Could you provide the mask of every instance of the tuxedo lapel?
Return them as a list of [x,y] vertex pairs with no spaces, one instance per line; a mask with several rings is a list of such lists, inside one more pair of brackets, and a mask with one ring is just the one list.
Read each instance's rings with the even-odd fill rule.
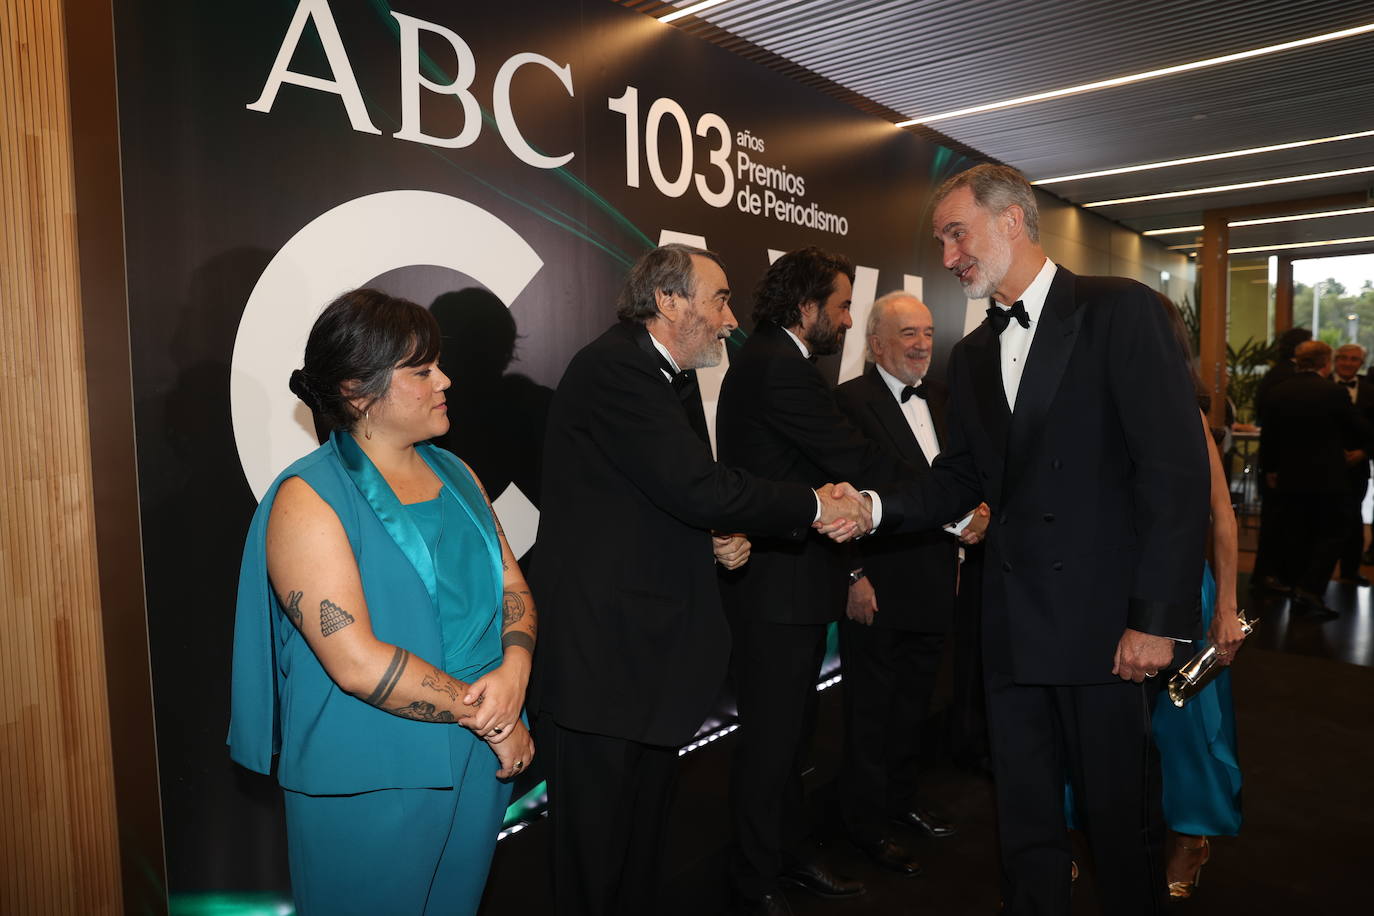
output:
[[1001,372],[998,337],[993,331],[987,320],[968,335],[964,345],[967,353],[975,397],[982,425],[999,456],[1005,453],[1011,414],[1006,398]]
[[900,454],[906,461],[920,467],[928,466],[925,456],[899,403],[877,371],[876,366],[870,366],[864,376],[868,386],[867,397],[868,405]]
[[1008,443],[1008,461],[1004,484],[1004,494],[1013,490],[1041,431],[1043,423],[1056,395],[1076,339],[1083,313],[1076,296],[1076,276],[1059,266],[1052,282],[1029,353],[1017,393],[1015,409],[1011,415]]

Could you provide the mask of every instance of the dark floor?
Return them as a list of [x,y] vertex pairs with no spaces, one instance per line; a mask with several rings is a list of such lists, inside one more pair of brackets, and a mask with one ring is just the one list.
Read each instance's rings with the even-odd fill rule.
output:
[[[1305,914],[1367,911],[1369,895],[1365,881],[1374,862],[1374,737],[1374,623],[1370,589],[1332,584],[1325,599],[1341,616],[1326,623],[1290,614],[1285,600],[1242,599],[1252,617],[1261,617],[1260,627],[1233,670],[1239,739],[1245,778],[1245,824],[1238,838],[1217,838],[1197,895],[1177,908],[1207,914]],[[959,834],[942,842],[904,833],[921,855],[926,874],[907,880],[877,869],[827,825],[831,862],[869,885],[865,896],[845,901],[823,901],[798,891],[788,895],[797,916],[863,914],[995,914],[998,908],[997,863],[991,786],[981,777],[953,767],[937,750],[922,783],[927,799],[959,824]],[[734,736],[725,737],[684,758],[684,770],[669,840],[669,885],[664,914],[713,914],[727,911],[724,868],[727,826],[726,784]],[[504,915],[552,913],[545,824],[541,820],[499,844],[483,913]],[[815,822],[830,825],[830,786],[839,762],[840,688],[824,691],[808,787]],[[1074,915],[1097,913],[1089,868],[1075,890]]]

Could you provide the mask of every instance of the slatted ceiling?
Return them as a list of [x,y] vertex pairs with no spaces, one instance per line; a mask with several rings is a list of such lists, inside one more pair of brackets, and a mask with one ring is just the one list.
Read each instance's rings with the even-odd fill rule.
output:
[[[852,0],[732,0],[674,25],[891,121],[956,109],[1281,43],[1374,22],[1374,2],[1342,0],[1143,0],[1131,4],[1089,0],[927,0]],[[912,128],[912,133],[970,156],[1015,165],[1036,178],[1324,136],[1374,128],[1374,37],[1373,33],[1155,80]],[[1048,186],[1046,190],[1074,203],[1374,164],[1374,143],[1347,141],[1217,162]],[[1374,174],[1202,197],[1107,208],[1095,211],[1137,229],[1200,222],[1203,208],[1305,197],[1374,187]],[[621,4],[655,16],[691,1],[619,0]]]

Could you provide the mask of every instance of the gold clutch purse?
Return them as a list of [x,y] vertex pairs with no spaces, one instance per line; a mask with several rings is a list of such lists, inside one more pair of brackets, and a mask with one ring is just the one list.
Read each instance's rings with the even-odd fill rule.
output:
[[[1218,654],[1216,647],[1209,643],[1205,648],[1186,663],[1170,678],[1167,686],[1169,698],[1176,707],[1182,708],[1186,702],[1207,686],[1224,667]],[[1243,632],[1246,636],[1250,635],[1258,621],[1248,621],[1242,610],[1237,614]]]

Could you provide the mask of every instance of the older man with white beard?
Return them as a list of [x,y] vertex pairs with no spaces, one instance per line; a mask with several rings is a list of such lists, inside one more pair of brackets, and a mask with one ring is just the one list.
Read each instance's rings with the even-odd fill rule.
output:
[[[910,877],[920,872],[915,855],[892,831],[893,821],[939,839],[954,834],[954,826],[917,801],[916,780],[922,729],[947,633],[952,626],[960,551],[952,534],[934,530],[864,540],[855,552],[845,618],[840,623],[840,647],[844,674],[845,768],[839,783],[842,817],[853,842],[880,865]],[[948,390],[942,382],[925,378],[933,355],[934,325],[931,311],[915,297],[899,290],[876,299],[868,317],[867,344],[872,363],[864,374],[839,386],[835,395],[840,407],[865,437],[906,462],[918,478],[927,476],[946,436]],[[966,531],[977,537],[986,527],[988,516],[984,505]]]

